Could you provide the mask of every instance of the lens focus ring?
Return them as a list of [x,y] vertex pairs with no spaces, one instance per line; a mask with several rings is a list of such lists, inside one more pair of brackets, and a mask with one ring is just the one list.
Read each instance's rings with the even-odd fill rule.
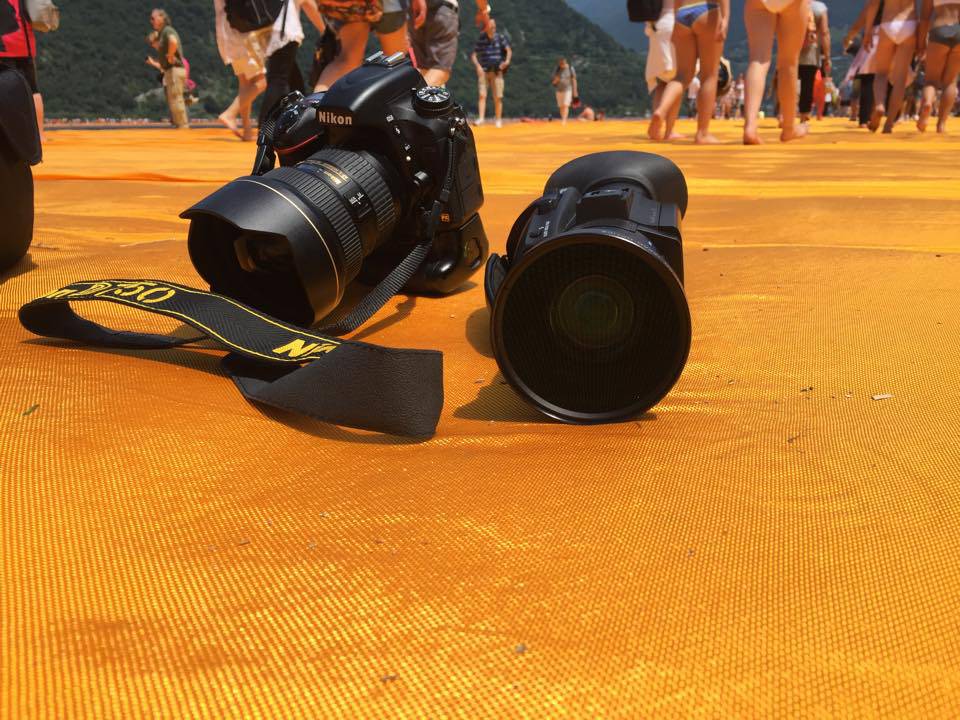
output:
[[316,207],[318,214],[326,218],[332,226],[343,251],[345,282],[349,282],[359,271],[363,256],[360,238],[357,228],[338,195],[322,181],[308,174],[290,167],[282,167],[271,171],[265,176],[278,180],[294,188]]
[[313,156],[311,160],[317,159],[324,160],[336,166],[353,179],[365,192],[374,208],[379,236],[386,237],[393,231],[397,218],[397,209],[394,198],[380,171],[362,154],[351,151],[332,148],[327,148]]

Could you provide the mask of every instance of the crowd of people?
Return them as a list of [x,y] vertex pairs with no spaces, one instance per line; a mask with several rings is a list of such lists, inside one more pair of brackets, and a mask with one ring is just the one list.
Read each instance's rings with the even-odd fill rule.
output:
[[697,120],[695,142],[705,144],[718,142],[708,129],[715,114],[744,118],[743,143],[759,144],[758,124],[775,40],[777,45],[776,68],[771,86],[783,142],[805,136],[812,113],[822,118],[829,108],[845,104],[857,113],[860,126],[890,134],[898,120],[915,115],[918,131],[926,131],[931,115],[937,115],[937,132],[943,132],[956,102],[960,69],[960,0],[920,0],[919,10],[916,0],[868,0],[844,39],[844,50],[854,56],[850,69],[838,89],[832,78],[831,43],[827,6],[819,0],[745,0],[744,19],[749,48],[748,70],[718,99],[718,79],[722,66],[721,58],[730,18],[729,0],[664,0],[659,18],[646,29],[650,41],[646,76],[656,106],[647,132],[650,138],[657,141],[679,137],[673,129],[685,91],[694,95]]
[[[889,134],[899,120],[914,117],[919,131],[924,131],[935,114],[938,132],[943,132],[956,100],[960,60],[960,0],[868,0],[843,41],[844,49],[854,57],[849,71],[838,87],[833,81],[828,8],[821,0],[746,0],[743,16],[750,50],[747,71],[734,78],[722,52],[731,20],[729,0],[663,0],[659,19],[646,25],[649,42],[646,77],[654,106],[647,133],[655,141],[678,139],[674,126],[685,98],[696,120],[695,143],[717,143],[709,128],[714,117],[743,119],[743,143],[759,144],[758,126],[776,39],[777,55],[770,89],[784,142],[805,136],[810,118],[848,112],[864,127]],[[235,98],[219,115],[219,121],[241,140],[255,139],[251,108],[261,94],[260,120],[291,90],[321,91],[362,63],[371,31],[385,54],[407,53],[430,85],[444,85],[449,79],[457,56],[460,33],[459,0],[285,0],[277,16],[254,28],[238,20],[237,0],[214,0],[216,39],[222,62],[231,67],[239,83]],[[158,71],[174,127],[189,128],[188,104],[196,100],[181,39],[164,9],[151,11],[146,63]],[[509,35],[498,30],[487,0],[478,0],[475,21],[481,32],[469,57],[477,73],[478,101],[477,125],[485,123],[488,94],[492,94],[494,124],[502,126],[505,78],[514,57]],[[43,109],[35,68],[36,44],[24,0],[0,0],[0,60],[19,69],[32,89],[42,135]],[[566,57],[560,57],[550,79],[560,120],[565,125],[572,108],[581,107],[576,69]],[[309,76],[303,77],[295,56],[305,37],[301,15],[305,15],[320,34]],[[603,112],[584,105],[579,120],[603,119]]]

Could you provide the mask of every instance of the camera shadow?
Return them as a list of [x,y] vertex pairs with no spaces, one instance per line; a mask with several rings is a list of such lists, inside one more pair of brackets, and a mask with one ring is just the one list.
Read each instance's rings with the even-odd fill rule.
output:
[[533,422],[547,424],[557,424],[557,421],[541,413],[524,401],[498,372],[489,385],[480,387],[477,397],[470,402],[456,409],[453,413],[454,417],[464,419],[509,422]]
[[[195,349],[177,348],[161,350],[142,350],[82,345],[71,341],[49,338],[34,338],[22,341],[27,344],[52,348],[73,349],[80,347],[88,351],[116,356],[122,356],[183,367],[217,376],[225,382],[232,383],[230,375],[221,365],[222,349],[206,339],[190,347]],[[349,429],[257,403],[244,400],[266,418],[295,430],[321,439],[362,444],[389,445],[418,444],[427,440],[422,438],[411,438],[370,431]],[[185,325],[171,333],[178,336],[196,336],[196,330]],[[205,348],[219,348],[221,352],[216,355],[199,350]],[[177,389],[171,385],[171,394]],[[226,406],[223,411],[230,412]]]
[[485,305],[469,315],[466,321],[466,338],[475,351],[486,357],[490,358],[494,357],[494,354],[490,338],[490,315],[489,308]]
[[33,261],[30,253],[28,253],[12,266],[0,274],[0,286],[9,280],[32,271],[38,267]]

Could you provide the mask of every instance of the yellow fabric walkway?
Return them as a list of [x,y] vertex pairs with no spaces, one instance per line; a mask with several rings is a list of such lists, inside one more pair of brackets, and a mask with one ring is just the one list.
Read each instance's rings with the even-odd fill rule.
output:
[[[491,354],[481,282],[448,299],[396,298],[358,336],[379,344],[444,350],[446,403],[437,436],[424,444],[286,418],[246,403],[219,369],[217,352],[101,352],[32,337],[15,320],[19,304],[76,279],[153,276],[200,286],[187,255],[181,209],[250,168],[253,149],[218,131],[55,131],[37,176],[38,233],[28,261],[0,280],[0,413],[2,672],[0,710],[5,718],[233,716],[312,717],[960,717],[960,312],[960,137],[920,136],[902,125],[892,138],[873,136],[831,119],[801,143],[745,148],[736,144],[740,124],[717,122],[724,147],[661,146],[687,175],[691,197],[684,230],[687,288],[694,325],[691,358],[677,386],[651,414],[632,423],[584,428],[547,422],[503,385]],[[601,149],[651,149],[636,122],[485,127],[478,131],[491,249],[501,250],[512,221],[559,163]],[[157,327],[154,319],[95,302],[82,308],[90,317],[133,327]]]

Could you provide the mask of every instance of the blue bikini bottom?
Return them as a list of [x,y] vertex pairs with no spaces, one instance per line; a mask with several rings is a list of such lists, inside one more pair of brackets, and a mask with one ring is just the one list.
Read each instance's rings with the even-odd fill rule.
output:
[[713,2],[702,2],[685,6],[676,10],[675,15],[675,20],[689,28],[700,16],[709,11],[718,8],[718,4]]

